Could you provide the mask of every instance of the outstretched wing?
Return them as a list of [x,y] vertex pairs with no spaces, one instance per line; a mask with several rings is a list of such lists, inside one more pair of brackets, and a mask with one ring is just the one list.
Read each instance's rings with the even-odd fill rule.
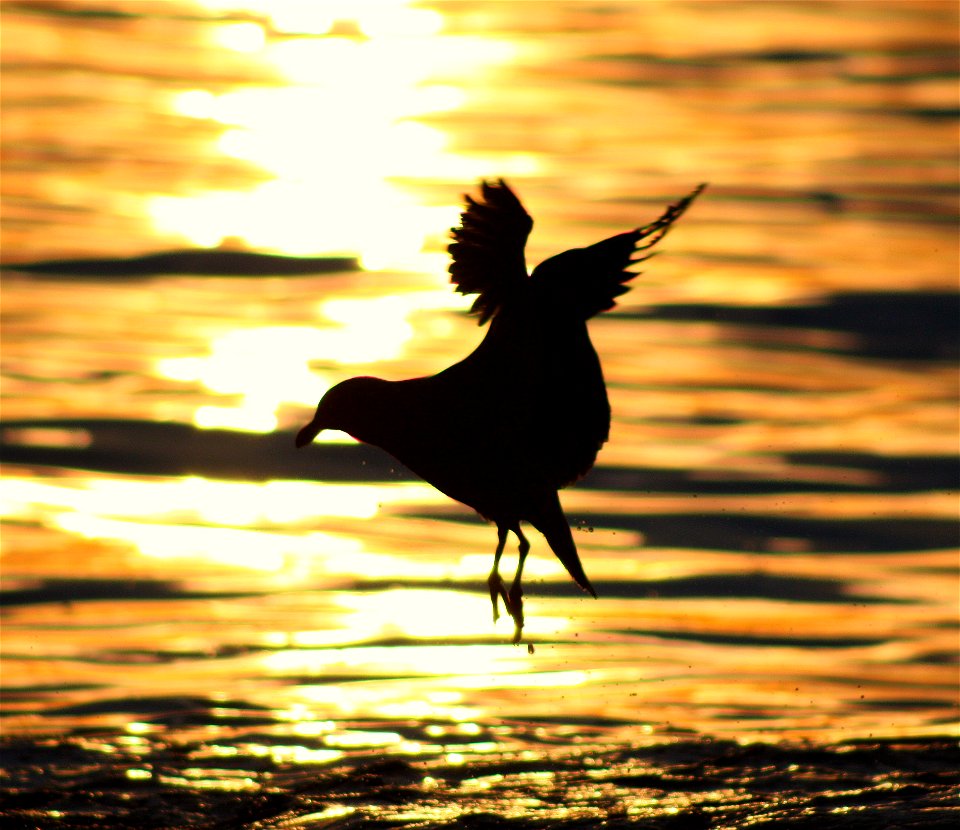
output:
[[448,270],[459,294],[479,294],[470,311],[479,315],[479,321],[482,325],[494,315],[518,285],[527,279],[524,248],[533,223],[531,218],[510,188],[501,178],[496,183],[482,182],[480,201],[466,195],[466,208],[461,215],[461,226],[450,231],[454,241],[447,248],[453,259]]
[[588,247],[565,252],[549,259],[537,266],[532,275],[537,287],[547,292],[557,301],[575,310],[585,319],[613,307],[616,298],[629,290],[628,282],[638,273],[627,269],[653,256],[651,250],[664,236],[672,225],[685,211],[707,185],[701,184],[686,197],[669,206],[658,219],[640,228],[611,237]]

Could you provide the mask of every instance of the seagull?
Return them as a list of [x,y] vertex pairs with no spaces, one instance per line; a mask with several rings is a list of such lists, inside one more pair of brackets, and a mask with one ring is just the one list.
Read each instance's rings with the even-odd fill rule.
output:
[[[702,184],[648,225],[548,258],[528,274],[523,250],[534,222],[510,187],[502,180],[481,182],[479,199],[466,195],[460,226],[451,230],[449,274],[457,292],[477,296],[470,310],[488,330],[480,345],[464,359],[433,376],[394,381],[365,376],[348,379],[332,387],[320,401],[313,419],[296,434],[296,447],[308,445],[324,428],[345,431],[357,440],[380,447],[442,493],[470,507],[497,526],[498,541],[487,583],[496,623],[500,598],[515,625],[513,643],[520,643],[524,624],[522,574],[530,544],[521,529],[521,521],[536,527],[577,585],[593,597],[598,596],[583,568],[557,492],[588,473],[609,434],[611,412],[599,359],[588,335],[587,320],[613,307],[637,273],[629,268],[649,258],[651,250],[706,186]],[[518,565],[509,591],[499,573],[499,563],[511,531],[518,538]]]

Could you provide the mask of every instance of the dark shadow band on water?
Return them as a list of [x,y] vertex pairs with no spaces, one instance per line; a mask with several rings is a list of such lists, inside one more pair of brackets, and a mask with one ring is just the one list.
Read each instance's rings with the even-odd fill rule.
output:
[[[960,541],[960,528],[955,520],[928,518],[836,518],[824,519],[760,513],[736,512],[617,513],[581,512],[568,511],[568,517],[575,530],[581,533],[599,529],[632,533],[641,536],[643,548],[666,549],[670,548],[772,554],[786,558],[794,554],[894,554],[906,552],[952,550]],[[413,515],[420,519],[464,521],[466,517],[452,510],[417,511]],[[943,573],[945,577],[954,573],[951,569]]]
[[87,579],[47,578],[27,586],[0,591],[0,609],[11,607],[53,603],[69,603],[107,600],[126,601],[186,600],[211,599],[234,599],[263,595],[258,592],[205,592],[185,589],[175,582],[166,580],[134,579]]
[[135,278],[179,274],[229,276],[295,276],[360,270],[357,257],[344,256],[296,257],[255,252],[212,249],[191,249],[120,258],[88,258],[48,260],[29,263],[4,263],[3,269],[44,277],[58,278],[71,277],[90,279],[108,279]]
[[397,481],[417,480],[415,476],[382,451],[369,445],[327,444],[296,450],[293,431],[259,434],[220,429],[203,429],[182,423],[103,419],[53,419],[5,421],[0,432],[0,458],[7,463],[73,468],[116,473],[168,476],[193,475],[226,479],[258,481],[281,479],[325,480],[338,482]]
[[[604,580],[595,578],[592,583],[599,597],[610,599],[676,600],[681,599],[768,600],[799,603],[857,605],[912,605],[916,602],[909,598],[873,596],[860,592],[852,593],[845,581],[835,579],[789,575],[781,576],[766,572],[754,571],[747,573],[719,573],[660,580],[632,579]],[[364,580],[355,584],[351,590],[358,592],[377,592],[402,586],[426,589],[486,592],[486,584],[445,580]],[[567,579],[559,578],[555,581],[527,580],[524,593],[529,597],[582,598],[588,603],[595,601]],[[589,603],[583,610],[589,614]]]
[[[960,292],[948,291],[840,292],[814,304],[781,306],[740,306],[704,303],[658,305],[636,312],[620,312],[617,316],[645,320],[664,320],[714,323],[736,328],[736,339],[756,347],[783,348],[778,339],[769,335],[769,330],[786,330],[835,333],[849,336],[846,340],[834,341],[823,350],[878,359],[907,360],[956,360],[960,354]],[[791,351],[802,347],[796,341],[786,344]]]
[[[113,419],[24,419],[0,423],[0,457],[5,463],[146,475],[189,475],[256,481],[291,479],[338,482],[388,483],[420,480],[417,476],[382,450],[367,444],[315,444],[297,451],[292,431],[261,434],[221,429],[203,429],[184,423]],[[777,457],[798,468],[820,468],[822,479],[784,480],[738,470],[723,471],[598,465],[574,486],[581,489],[645,493],[756,494],[783,492],[850,492],[905,493],[955,489],[960,483],[960,469],[954,457],[930,455],[889,456],[867,453],[792,452]]]
[[[252,434],[215,429],[206,430],[183,424],[116,420],[63,419],[5,422],[0,430],[0,459],[9,464],[139,475],[186,476],[255,481],[298,480],[350,483],[397,483],[420,480],[385,452],[365,444],[315,444],[298,452],[291,433]],[[612,513],[597,511],[570,514],[571,523],[582,532],[595,528],[641,534],[647,547],[762,552],[789,556],[791,552],[870,553],[950,549],[960,544],[960,531],[955,520],[919,517],[822,518],[775,514],[690,510],[671,513]],[[637,468],[595,468],[579,486],[597,491],[728,495],[804,492],[927,492],[952,490],[958,481],[956,459],[941,457],[888,458],[876,455],[796,453],[788,461],[826,466],[822,480],[745,479],[740,472],[705,480],[698,470],[664,470]],[[472,521],[473,514],[451,503],[449,507],[413,510],[407,514],[435,520]],[[867,484],[832,479],[831,467],[868,471]]]
[[[866,595],[861,591],[853,594],[843,580],[793,575],[784,576],[760,571],[746,573],[722,573],[654,580],[641,579],[593,580],[599,595],[607,598],[661,600],[692,599],[755,599],[824,604],[911,604],[913,600]],[[165,580],[87,579],[50,578],[0,592],[0,609],[47,604],[95,602],[106,600],[134,602],[241,599],[262,596],[267,592],[245,591],[189,591],[177,583]],[[340,590],[351,593],[375,593],[400,587],[485,594],[488,588],[483,580],[377,579],[359,579],[341,586]],[[575,585],[564,578],[556,581],[540,580],[529,582],[529,594],[541,597],[586,597]]]
[[777,553],[786,557],[793,551],[804,553],[893,553],[909,551],[950,549],[956,547],[960,530],[955,520],[924,518],[819,518],[735,512],[655,514],[604,514],[595,512],[571,516],[571,520],[606,529],[629,530],[641,534],[647,547],[691,547],[707,550],[727,550],[762,553]]

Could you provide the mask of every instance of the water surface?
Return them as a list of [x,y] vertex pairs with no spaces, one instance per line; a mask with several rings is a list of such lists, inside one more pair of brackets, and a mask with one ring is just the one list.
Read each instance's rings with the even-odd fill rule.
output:
[[[495,822],[723,827],[756,825],[935,826],[957,820],[957,488],[956,7],[950,3],[381,3],[105,2],[3,3],[3,704],[5,819],[13,826],[209,827],[496,826]],[[711,183],[616,310],[590,323],[615,412],[610,441],[589,477],[561,495],[599,601],[581,595],[537,535],[526,570],[527,649],[511,646],[509,619],[493,625],[485,588],[496,532],[379,453],[338,435],[298,453],[291,438],[328,386],[357,373],[400,378],[434,373],[469,352],[483,334],[447,283],[444,247],[464,192],[483,176],[505,176],[536,219],[529,261],[645,223],[701,180]],[[243,253],[315,257],[304,266]]]

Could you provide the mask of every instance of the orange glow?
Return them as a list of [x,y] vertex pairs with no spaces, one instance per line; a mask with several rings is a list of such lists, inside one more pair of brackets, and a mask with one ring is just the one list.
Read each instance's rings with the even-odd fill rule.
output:
[[[207,355],[157,359],[154,370],[161,378],[188,383],[199,383],[207,390],[228,400],[199,407],[194,414],[194,424],[204,428],[225,428],[266,433],[278,428],[277,411],[286,404],[313,407],[335,380],[331,375],[311,368],[313,361],[343,365],[381,362],[398,358],[416,334],[409,317],[425,309],[456,308],[463,301],[445,287],[437,290],[358,298],[338,297],[320,302],[317,313],[337,325],[326,328],[292,325],[237,329],[212,337]],[[332,433],[321,437],[330,441]]]
[[264,26],[253,22],[223,24],[214,29],[213,43],[232,51],[251,54],[287,81],[287,86],[249,86],[218,93],[200,88],[175,92],[167,105],[177,114],[218,123],[225,129],[215,141],[219,154],[251,164],[268,180],[247,190],[207,190],[185,195],[157,195],[147,200],[146,211],[155,228],[206,248],[227,239],[241,239],[251,248],[301,254],[331,252],[359,254],[365,268],[435,269],[440,263],[423,250],[426,239],[451,223],[457,214],[455,205],[430,208],[418,204],[390,181],[394,178],[449,176],[469,180],[486,174],[531,171],[537,167],[532,157],[506,159],[491,165],[489,160],[462,155],[449,149],[447,133],[417,120],[429,114],[453,111],[464,105],[466,95],[458,81],[479,75],[514,58],[515,46],[485,38],[443,35],[440,13],[411,7],[407,2],[274,3],[204,1],[206,8],[247,12],[264,17],[265,25],[288,36],[266,38]]
[[[408,588],[368,593],[345,594],[340,599],[341,604],[352,612],[345,622],[351,631],[365,639],[399,636],[407,638],[429,640],[437,638],[484,637],[499,634],[505,638],[509,635],[510,619],[500,620],[499,629],[492,624],[490,599],[485,593],[467,594],[456,591],[421,590]],[[527,601],[528,617],[524,633],[529,637],[553,635],[570,627],[570,621],[565,618],[547,616],[534,598]],[[448,656],[444,661],[445,670],[460,673],[481,670],[468,657],[462,666],[454,667]]]
[[[309,673],[318,676],[331,671],[360,675],[374,668],[379,674],[401,673],[408,676],[448,678],[443,686],[430,685],[421,698],[407,701],[416,709],[406,709],[402,716],[430,717],[432,712],[456,712],[458,721],[474,720],[477,715],[458,703],[464,690],[483,688],[505,688],[527,685],[522,678],[529,679],[526,652],[502,643],[487,645],[442,645],[390,646],[370,645],[355,647],[309,649],[302,647],[277,651],[261,658],[261,662],[270,673],[280,675]],[[535,685],[558,687],[582,685],[590,674],[582,671],[535,672]],[[315,688],[304,694],[308,699],[329,701],[339,695],[331,688]],[[447,636],[443,629],[449,620],[437,616],[434,637]],[[448,692],[440,697],[427,694],[427,690]],[[430,602],[436,600],[440,592],[429,592]],[[424,591],[419,599],[428,599]],[[374,594],[379,600],[383,594]],[[511,673],[522,668],[519,674]]]
[[0,483],[0,503],[5,517],[33,519],[39,517],[39,509],[100,516],[128,520],[162,520],[253,527],[267,525],[285,526],[321,516],[332,516],[371,519],[382,505],[421,499],[422,484],[383,486],[356,484],[341,485],[294,481],[270,481],[262,483],[212,480],[195,477],[172,479],[143,479],[101,476],[73,481],[26,479],[6,475]]
[[320,2],[304,2],[300,0],[194,0],[195,4],[217,12],[236,12],[241,11],[264,16],[276,31],[305,35],[326,35],[338,24],[353,24],[357,34],[372,37],[387,35],[400,36],[429,36],[439,32],[443,23],[442,15],[436,11],[410,7],[408,0],[324,0]]
[[[37,522],[80,538],[122,542],[146,556],[161,559],[201,558],[233,567],[272,573],[294,580],[313,570],[352,574],[365,559],[363,542],[349,536],[301,529],[319,516],[365,520],[375,517],[386,504],[408,501],[425,488],[422,484],[403,485],[388,489],[371,485],[336,485],[289,481],[271,481],[262,483],[213,481],[194,477],[166,480],[100,477],[76,481],[18,479],[7,475],[0,483],[0,517]],[[385,573],[403,574],[402,563],[378,556],[377,565]]]
[[[953,8],[941,3],[831,4],[830,23],[816,3],[449,3],[431,0],[197,0],[142,4],[67,0],[47,4],[3,3],[4,262],[103,256],[109,268],[81,279],[3,271],[3,439],[11,460],[0,483],[4,729],[39,738],[50,765],[101,755],[139,807],[158,787],[205,788],[246,788],[315,801],[310,774],[340,760],[302,824],[437,821],[442,807],[534,820],[684,817],[688,792],[622,794],[645,742],[716,751],[736,763],[721,741],[819,745],[855,780],[878,738],[956,735],[957,495],[950,472],[957,445],[957,375],[946,312],[957,282],[943,255],[954,250]],[[497,531],[431,487],[352,461],[374,451],[294,450],[292,437],[329,386],[351,375],[429,376],[467,354],[485,333],[447,283],[445,246],[461,194],[484,176],[509,178],[536,220],[528,263],[649,221],[668,200],[704,178],[712,187],[615,311],[589,322],[608,384],[614,424],[591,479],[560,494],[585,568],[602,598],[583,596],[535,531],[525,574],[528,649],[511,645],[511,620],[493,622],[486,587]],[[161,273],[109,279],[114,257],[195,246],[356,255],[367,269],[288,276]],[[710,817],[784,806],[781,792],[759,802],[733,780],[691,795]],[[38,811],[50,778],[20,769],[38,788],[20,799],[24,820],[70,822],[84,792]],[[810,809],[857,810],[909,780],[882,774],[864,802],[826,781]],[[362,798],[337,783],[353,770],[385,777],[372,794],[434,790],[412,807]],[[293,475],[339,475],[348,469],[366,484],[287,480]],[[270,439],[196,431],[187,425],[277,433]],[[512,537],[500,568],[509,585],[518,554]],[[822,743],[845,740],[853,767]],[[368,761],[404,757],[379,771]]]
[[355,549],[360,547],[360,542],[317,532],[299,536],[229,528],[168,525],[101,518],[75,513],[64,513],[53,522],[54,526],[83,538],[116,540],[133,545],[143,555],[154,558],[191,559],[201,557],[209,561],[250,570],[298,575],[303,560],[317,551]]
[[205,357],[164,358],[157,361],[156,370],[161,377],[186,382],[197,382],[218,395],[241,397],[239,406],[206,406],[199,408],[195,415],[195,423],[202,427],[227,427],[267,433],[277,428],[276,410],[284,401],[312,405],[317,401],[318,376],[309,367],[310,358],[337,353],[349,361],[349,347],[336,331],[322,331],[304,326],[276,326],[253,329],[240,329],[223,334],[212,341],[209,355]]

